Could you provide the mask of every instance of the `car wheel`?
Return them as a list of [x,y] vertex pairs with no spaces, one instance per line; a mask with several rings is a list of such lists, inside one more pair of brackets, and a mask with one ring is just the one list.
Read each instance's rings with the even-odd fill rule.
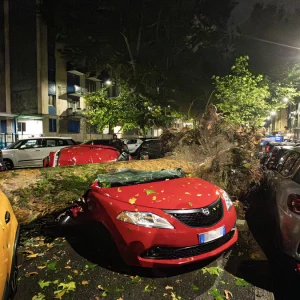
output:
[[13,162],[9,159],[4,159],[4,163],[6,168],[6,170],[11,170],[15,167],[14,166]]

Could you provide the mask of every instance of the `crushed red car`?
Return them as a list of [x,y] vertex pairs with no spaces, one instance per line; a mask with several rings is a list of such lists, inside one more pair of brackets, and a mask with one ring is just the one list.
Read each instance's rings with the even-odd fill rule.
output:
[[101,222],[107,229],[114,240],[124,261],[129,265],[148,267],[175,266],[200,261],[220,254],[229,248],[237,241],[238,233],[236,226],[236,211],[230,198],[224,190],[202,179],[189,177],[180,169],[156,171],[140,171],[128,169],[122,169],[115,173],[101,174],[86,193],[83,199],[87,213],[92,221]]
[[43,167],[49,167],[64,166],[77,165],[99,163],[130,160],[132,159],[129,154],[125,150],[121,153],[114,147],[99,145],[93,145],[82,144],[66,147],[56,152],[51,152],[43,161]]

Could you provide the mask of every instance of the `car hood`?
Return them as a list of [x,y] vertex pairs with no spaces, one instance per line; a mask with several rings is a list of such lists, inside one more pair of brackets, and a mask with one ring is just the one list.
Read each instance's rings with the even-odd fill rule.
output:
[[220,188],[202,179],[186,177],[187,178],[182,178],[163,181],[140,184],[128,186],[124,186],[117,188],[98,188],[97,192],[107,197],[109,197],[122,202],[129,203],[135,206],[139,206],[162,209],[188,209],[204,207],[216,201],[219,197],[221,190]]

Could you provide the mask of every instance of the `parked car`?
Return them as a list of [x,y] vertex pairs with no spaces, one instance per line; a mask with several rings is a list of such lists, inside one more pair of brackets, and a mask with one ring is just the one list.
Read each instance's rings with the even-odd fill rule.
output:
[[285,254],[292,259],[293,268],[300,271],[300,147],[296,147],[289,150],[279,159],[275,169],[266,171],[266,194],[269,200],[270,205],[276,221],[276,241],[279,249]]
[[142,159],[140,160],[147,159],[153,159],[160,158],[164,157],[163,148],[161,140],[157,139],[148,139],[144,141],[137,150],[136,152],[138,159]]
[[139,138],[133,138],[131,139],[122,139],[122,140],[128,147],[129,153],[131,154],[135,154],[137,150],[143,142],[143,140]]
[[269,155],[266,159],[264,165],[265,168],[270,169],[275,168],[279,161],[282,156],[289,150],[290,150],[294,148],[294,146],[283,146],[279,145],[281,146],[276,146],[271,150]]
[[67,166],[74,165],[78,165],[95,163],[99,163],[119,161],[124,161],[132,159],[128,153],[124,151],[120,154],[119,150],[113,147],[100,145],[93,145],[81,144],[64,148],[56,152],[51,152],[48,156],[44,158],[43,162],[43,166],[46,167]]
[[9,201],[2,191],[0,191],[0,222],[1,226],[0,235],[0,255],[1,259],[0,266],[0,295],[1,299],[12,299],[16,291],[17,287],[17,277],[18,273],[17,254],[16,252],[19,238],[19,228],[18,223],[11,206]]
[[35,138],[22,139],[16,142],[11,145],[6,149],[2,149],[3,159],[5,165],[8,170],[15,168],[26,167],[42,167],[44,157],[48,156],[51,151],[56,151],[70,145],[75,145],[75,142],[71,138],[65,137],[39,137]]
[[0,171],[2,171],[6,170],[6,167],[3,160],[3,154],[1,148],[0,150]]
[[128,147],[122,140],[118,139],[94,139],[83,143],[83,144],[92,145],[99,145],[110,146],[116,148],[121,152],[124,151],[128,151]]
[[273,149],[274,147],[287,146],[296,146],[296,144],[295,143],[291,143],[287,142],[288,143],[282,142],[267,142],[264,147],[264,150],[261,156],[260,157],[260,161],[263,165],[268,161],[272,154]]
[[110,233],[122,257],[127,264],[145,267],[174,266],[192,263],[215,256],[225,251],[237,241],[238,233],[236,227],[236,211],[230,198],[224,190],[212,184],[201,179],[188,177],[181,169],[156,171],[142,171],[127,169],[114,173],[101,174],[84,196],[85,206],[92,221],[102,223]]

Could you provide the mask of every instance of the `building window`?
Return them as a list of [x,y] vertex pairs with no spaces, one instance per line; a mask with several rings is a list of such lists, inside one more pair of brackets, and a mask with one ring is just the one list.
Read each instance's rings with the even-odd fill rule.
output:
[[56,119],[49,119],[49,132],[56,132],[57,128],[56,130]]
[[18,122],[18,132],[22,132],[26,131],[26,123],[24,122]]
[[48,105],[51,106],[55,106],[56,104],[56,96],[54,95],[48,95]]
[[73,133],[80,133],[80,121],[70,120],[68,120],[68,132]]

